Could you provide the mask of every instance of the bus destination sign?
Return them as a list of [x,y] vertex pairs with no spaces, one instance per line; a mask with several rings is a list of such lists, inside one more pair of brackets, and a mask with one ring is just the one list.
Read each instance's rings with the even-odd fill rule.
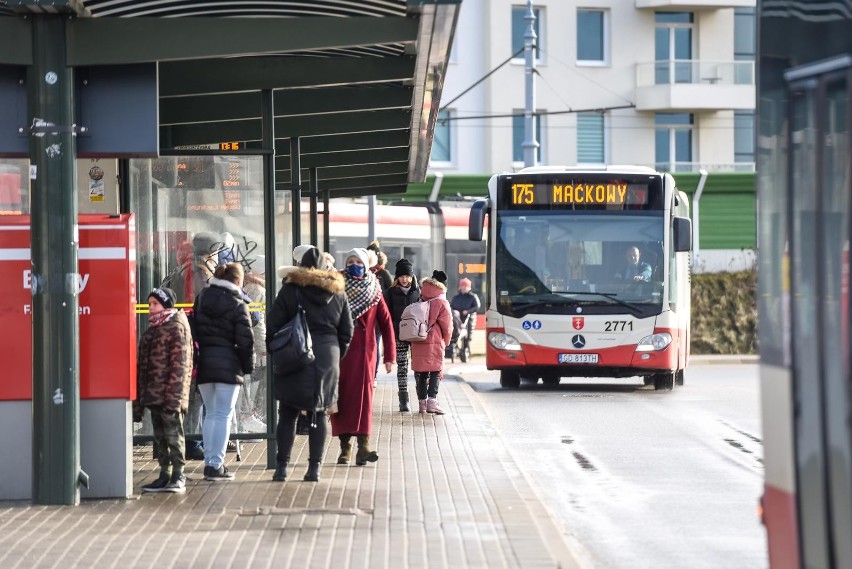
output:
[[518,182],[507,184],[508,195],[504,194],[506,205],[514,208],[539,205],[550,206],[563,206],[599,207],[614,206],[617,210],[626,206],[640,206],[648,204],[648,184],[627,183],[622,181],[608,181],[606,182],[574,182],[524,183]]

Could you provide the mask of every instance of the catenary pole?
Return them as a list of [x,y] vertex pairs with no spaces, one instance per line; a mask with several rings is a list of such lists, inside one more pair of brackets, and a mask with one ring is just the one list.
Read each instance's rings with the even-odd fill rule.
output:
[[525,96],[524,129],[525,138],[522,144],[525,167],[535,166],[539,144],[536,139],[534,116],[536,94],[535,93],[535,56],[534,49],[536,45],[535,16],[533,9],[532,0],[527,0],[527,12],[525,16],[527,27],[524,36],[525,71]]

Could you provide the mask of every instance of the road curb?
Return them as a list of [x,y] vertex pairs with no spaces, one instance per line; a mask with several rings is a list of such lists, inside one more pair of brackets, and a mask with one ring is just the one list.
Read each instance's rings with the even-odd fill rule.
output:
[[689,365],[728,365],[755,364],[759,363],[759,356],[743,354],[738,355],[728,354],[709,354],[705,355],[690,355]]

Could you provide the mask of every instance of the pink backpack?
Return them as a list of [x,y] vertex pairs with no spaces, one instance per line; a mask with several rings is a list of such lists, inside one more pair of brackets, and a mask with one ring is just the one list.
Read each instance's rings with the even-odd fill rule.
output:
[[399,340],[409,342],[418,342],[426,340],[432,327],[428,325],[431,299],[424,301],[418,301],[406,306],[402,313],[399,326]]

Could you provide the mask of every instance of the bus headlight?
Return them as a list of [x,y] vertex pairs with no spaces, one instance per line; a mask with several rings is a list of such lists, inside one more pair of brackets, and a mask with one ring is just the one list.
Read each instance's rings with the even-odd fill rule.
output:
[[518,340],[513,336],[498,332],[491,332],[488,336],[489,343],[495,348],[500,350],[517,351],[521,351],[521,346]]
[[637,346],[636,351],[642,352],[647,351],[657,351],[665,349],[672,341],[672,336],[668,333],[659,333],[651,335],[645,337],[640,340]]

